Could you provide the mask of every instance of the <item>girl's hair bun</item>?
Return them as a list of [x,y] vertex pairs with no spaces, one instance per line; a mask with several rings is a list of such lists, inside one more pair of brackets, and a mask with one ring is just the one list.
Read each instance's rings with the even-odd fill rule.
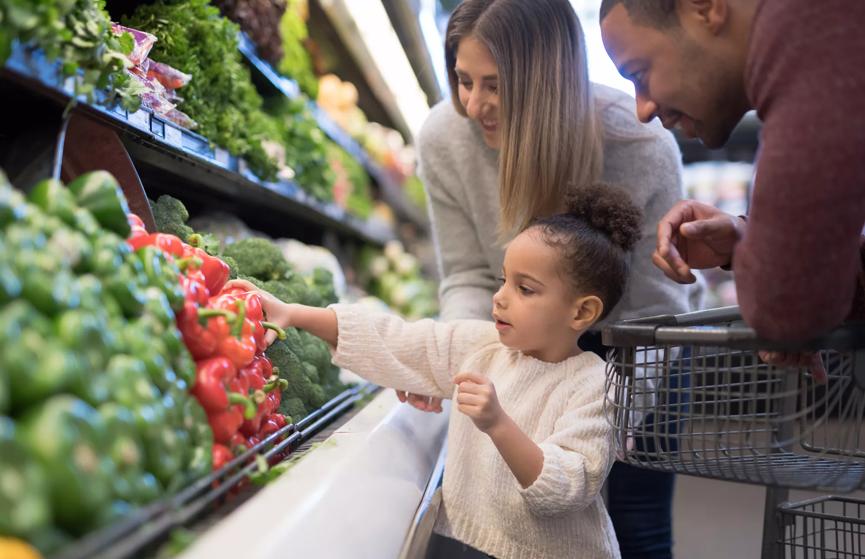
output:
[[572,189],[565,200],[567,213],[585,222],[611,239],[613,243],[628,252],[641,237],[642,212],[632,201],[628,193],[622,188],[602,183],[596,183],[589,186]]

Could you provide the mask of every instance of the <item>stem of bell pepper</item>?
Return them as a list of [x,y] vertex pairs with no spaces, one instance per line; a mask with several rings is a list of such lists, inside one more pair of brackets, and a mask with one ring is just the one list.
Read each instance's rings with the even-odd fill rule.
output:
[[237,315],[233,322],[232,329],[232,336],[240,339],[242,335],[242,330],[244,321],[246,318],[246,306],[245,301],[241,299],[237,299],[236,303]]
[[274,323],[266,321],[263,321],[260,323],[263,328],[275,331],[279,340],[286,340],[286,334],[284,330],[280,327]]
[[200,268],[203,264],[202,260],[197,257],[186,257],[174,260],[181,272],[185,273],[190,266],[196,268]]
[[227,392],[229,403],[233,405],[242,405],[244,409],[243,414],[244,419],[250,419],[254,418],[257,412],[257,407],[253,401],[248,397],[235,392]]
[[285,390],[288,386],[288,381],[285,379],[277,379],[267,383],[261,390],[266,393],[268,393],[278,388],[281,391]]
[[204,327],[209,318],[220,316],[224,317],[229,322],[233,322],[237,320],[237,314],[221,309],[203,308],[205,309],[199,308],[197,311],[199,321]]

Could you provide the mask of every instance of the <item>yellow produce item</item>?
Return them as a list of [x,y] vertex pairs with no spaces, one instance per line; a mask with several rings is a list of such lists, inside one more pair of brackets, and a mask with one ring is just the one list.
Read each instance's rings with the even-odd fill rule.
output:
[[42,559],[41,554],[34,548],[27,543],[21,540],[13,538],[0,537],[0,556],[4,559]]

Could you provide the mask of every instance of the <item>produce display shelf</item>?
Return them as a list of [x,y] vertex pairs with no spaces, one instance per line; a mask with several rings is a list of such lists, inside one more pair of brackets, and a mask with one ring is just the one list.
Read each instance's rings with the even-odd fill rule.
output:
[[[315,102],[311,100],[307,103],[311,113],[322,130],[330,139],[359,161],[375,183],[379,186],[382,197],[394,210],[399,217],[424,229],[428,229],[428,221],[424,212],[409,201],[398,184],[381,166],[374,162],[364,148],[337,123]],[[256,83],[262,84],[273,94],[281,94],[290,99],[294,99],[301,95],[300,89],[295,81],[283,76],[268,63],[257,56],[255,45],[244,33],[239,33],[239,49],[254,72]]]
[[307,194],[294,182],[283,180],[276,182],[262,181],[250,172],[244,160],[233,156],[223,148],[215,147],[201,135],[179,127],[144,109],[131,113],[118,106],[109,107],[97,102],[89,103],[82,98],[74,99],[71,81],[62,79],[58,61],[47,59],[42,52],[15,43],[10,57],[0,75],[31,91],[65,104],[76,103],[76,110],[81,110],[118,130],[126,142],[132,157],[182,179],[186,189],[198,189],[206,194],[212,193],[228,199],[234,204],[259,212],[278,212],[345,236],[380,245],[395,238],[395,231],[382,223],[362,221],[334,204],[324,203]]
[[258,469],[257,456],[268,460],[277,455],[294,451],[304,443],[312,439],[324,428],[380,388],[372,383],[363,383],[346,390],[295,424],[288,425],[268,437],[256,446],[235,458],[222,468],[196,481],[178,493],[139,509],[121,521],[89,535],[54,555],[51,559],[121,559],[151,554],[172,530],[186,526],[215,506],[230,492],[234,491],[253,473]]

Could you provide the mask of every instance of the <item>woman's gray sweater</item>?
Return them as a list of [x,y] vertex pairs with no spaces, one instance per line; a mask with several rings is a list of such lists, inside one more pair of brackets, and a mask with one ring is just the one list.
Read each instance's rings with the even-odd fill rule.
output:
[[[485,144],[477,124],[457,113],[450,100],[444,100],[433,108],[418,137],[419,174],[426,188],[441,281],[440,292],[442,319],[473,318],[490,319],[492,296],[497,289],[505,250],[497,238],[499,219],[498,152]],[[645,126],[636,119],[633,98],[612,88],[595,84],[593,88],[604,134],[604,168],[602,181],[628,189],[634,202],[644,211],[643,237],[635,246],[629,285],[621,301],[604,322],[657,314],[689,312],[699,299],[703,286],[682,286],[668,279],[650,261],[656,242],[656,226],[661,217],[682,195],[680,152],[672,135],[663,129],[657,121]]]

